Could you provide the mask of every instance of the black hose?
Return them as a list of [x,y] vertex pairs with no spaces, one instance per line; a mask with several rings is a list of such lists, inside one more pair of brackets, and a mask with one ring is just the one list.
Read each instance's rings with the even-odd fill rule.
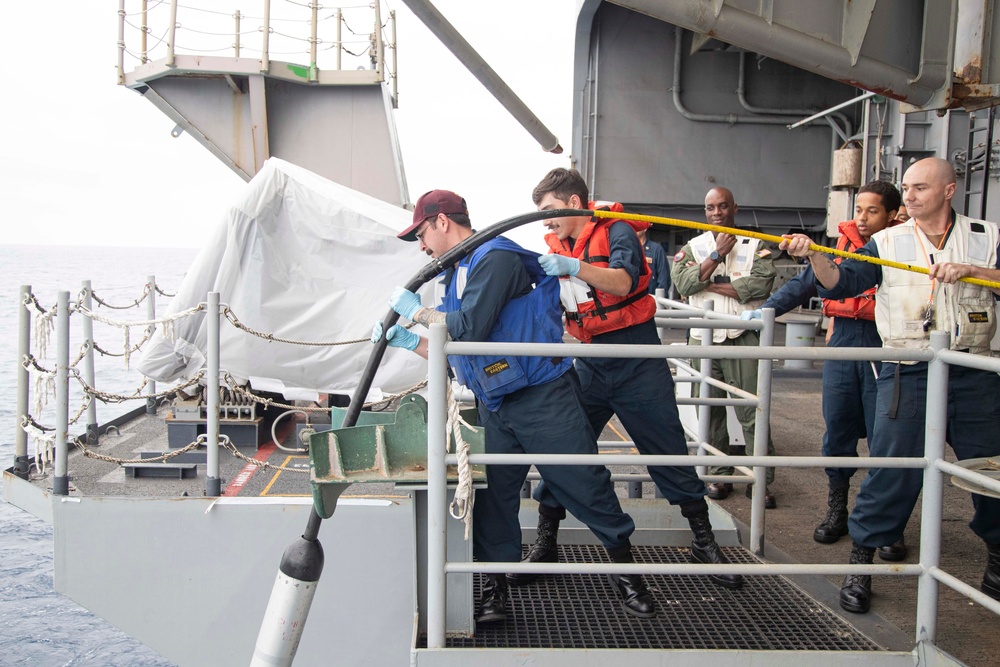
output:
[[[501,221],[467,238],[423,267],[405,286],[410,292],[415,292],[450,266],[455,264],[486,242],[506,232],[531,222],[560,217],[592,216],[592,212],[588,210],[564,209],[555,209],[527,213]],[[343,419],[341,428],[351,427],[355,425],[387,346],[387,338],[385,335],[375,344]],[[314,506],[303,539],[315,540],[322,522]],[[398,320],[399,315],[391,308],[382,322],[383,332],[387,332]]]

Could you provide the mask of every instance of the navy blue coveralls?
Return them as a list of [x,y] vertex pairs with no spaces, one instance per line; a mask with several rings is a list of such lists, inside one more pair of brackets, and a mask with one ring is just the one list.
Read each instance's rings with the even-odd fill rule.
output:
[[[654,455],[687,455],[687,447],[676,404],[673,382],[666,359],[578,358],[575,363],[583,389],[583,398],[590,424],[595,433],[600,434],[613,414],[617,415],[641,454]],[[665,498],[672,504],[681,504],[701,500],[705,494],[705,487],[692,466],[669,467],[649,466],[649,474]],[[630,225],[616,221],[609,229],[610,268],[624,268],[632,278],[631,292],[637,289],[641,266],[645,259],[642,247]],[[650,319],[644,323],[594,336],[592,344],[608,344],[660,345],[654,321]],[[533,496],[540,504],[539,513],[547,518],[560,519],[565,518],[565,511],[549,491],[548,484],[542,483],[537,486]]]
[[[526,370],[536,363],[555,365],[565,370],[553,380],[508,392],[492,410],[480,399],[478,411],[488,453],[594,454],[597,441],[584,410],[578,377],[570,364],[561,359],[522,357],[514,359]],[[454,311],[445,307],[447,330],[452,339],[462,341],[511,340],[510,335],[501,335],[499,323],[512,314],[532,319],[521,301],[532,291],[532,282],[545,278],[534,254],[503,238],[489,241],[490,249],[474,258],[468,266],[467,280]],[[606,466],[545,466],[537,467],[558,501],[590,528],[608,550],[627,546],[635,527],[632,518],[623,512]],[[476,491],[474,522],[474,556],[478,561],[515,562],[521,559],[520,491],[530,466],[492,465],[487,467],[488,488]],[[446,305],[455,294],[454,269],[446,273]],[[545,308],[558,310],[558,290]],[[562,342],[558,340],[525,340],[521,342]]]
[[[822,444],[822,455],[834,457],[858,457],[858,440],[868,437],[874,430],[876,399],[876,378],[882,362],[835,360],[826,360],[823,365],[822,388],[822,412],[826,428]],[[818,294],[814,271],[810,265],[803,272],[790,280],[763,304],[761,308],[775,308],[777,317],[807,302]],[[882,342],[873,320],[833,317],[833,333],[828,343],[828,347],[882,347]],[[846,486],[857,470],[852,468],[825,468],[831,488]]]
[[[870,455],[874,457],[921,457],[924,451],[927,363],[901,364],[885,362],[882,366],[877,382],[877,398],[874,431],[869,441]],[[1000,433],[1000,376],[996,373],[953,365],[949,369],[946,440],[960,460],[999,455],[1000,446],[995,434]],[[902,538],[905,527],[922,487],[923,471],[919,469],[872,468],[861,485],[855,506],[849,517],[849,533],[856,544],[871,548],[894,543]],[[833,289],[817,288],[822,298],[843,298],[859,294],[882,282],[882,268],[878,265],[848,259],[840,264],[840,279]],[[1000,544],[1000,500],[972,493],[975,511],[969,527],[988,544]],[[898,397],[895,417],[888,416],[894,399],[896,367],[899,366]],[[879,257],[876,242],[869,242],[857,253]]]

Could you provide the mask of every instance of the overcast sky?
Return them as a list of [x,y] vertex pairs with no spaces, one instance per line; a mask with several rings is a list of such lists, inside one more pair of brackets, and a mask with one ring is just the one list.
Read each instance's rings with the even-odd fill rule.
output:
[[[228,205],[239,197],[244,182],[187,135],[171,138],[172,122],[139,94],[116,84],[117,3],[52,0],[43,3],[7,2],[0,28],[0,62],[5,92],[0,111],[4,133],[0,185],[4,214],[2,243],[48,243],[92,245],[200,247],[206,225],[219,224]],[[397,13],[399,56],[399,107],[396,118],[411,199],[432,188],[448,188],[465,195],[477,227],[533,209],[529,192],[549,168],[569,165],[573,38],[576,3],[572,0],[508,0],[502,4],[462,0],[433,0],[435,4],[560,140],[566,151],[562,156],[547,155],[413,15],[400,0],[388,4]],[[210,0],[213,7],[261,15],[262,0]],[[435,138],[448,133],[451,143],[468,147],[463,153],[444,155],[435,150]],[[540,250],[541,227],[537,223],[515,237]],[[127,12],[138,11],[139,0],[126,0]],[[193,6],[208,0],[185,0],[180,4]],[[287,0],[271,0],[274,7],[288,4]]]

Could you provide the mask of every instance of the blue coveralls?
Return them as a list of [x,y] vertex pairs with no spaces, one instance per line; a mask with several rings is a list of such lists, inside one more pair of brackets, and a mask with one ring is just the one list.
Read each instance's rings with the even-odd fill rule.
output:
[[[557,318],[554,331],[547,331],[537,310],[540,303],[527,301],[533,284],[546,279],[537,262],[538,256],[501,237],[476,252],[467,264],[467,279],[461,295],[457,295],[454,269],[446,273],[445,313],[450,338],[462,341],[500,340],[530,342],[561,342],[561,328]],[[592,454],[596,449],[596,440],[583,407],[579,381],[568,360],[533,357],[512,358],[509,363],[525,368],[527,377],[555,377],[542,383],[525,385],[499,398],[479,396],[479,420],[484,427],[487,453]],[[607,549],[626,547],[635,524],[622,510],[606,466],[537,466],[557,499],[594,532]],[[521,531],[518,519],[520,491],[530,466],[487,466],[488,488],[476,491],[474,519],[474,556],[479,561],[516,562],[521,558]],[[542,304],[546,312],[558,310],[558,289],[554,289],[550,302]],[[475,360],[466,365],[465,370],[478,370]]]
[[[826,360],[823,367],[822,386],[822,411],[826,429],[822,444],[822,455],[834,457],[858,457],[858,439],[867,438],[874,430],[876,399],[876,377],[882,362]],[[790,280],[763,304],[761,308],[774,308],[778,317],[818,296],[814,271],[809,265],[802,273]],[[871,320],[833,317],[833,334],[828,343],[828,347],[882,347],[875,322]],[[831,487],[847,486],[856,469],[851,468],[824,468]]]
[[[600,435],[613,414],[617,415],[641,454],[658,455],[687,455],[687,447],[676,404],[673,382],[666,359],[580,358],[575,362],[583,390],[584,405],[593,431]],[[672,504],[681,504],[701,500],[705,494],[705,487],[692,466],[669,467],[649,466],[649,474],[665,498]],[[641,245],[631,227],[621,221],[610,226],[610,268],[624,268],[632,278],[631,291],[637,288],[641,264],[645,259]],[[643,323],[593,337],[592,344],[606,344],[660,345],[653,319]],[[565,517],[565,510],[549,491],[548,483],[543,482],[537,486],[533,496],[540,504],[539,513],[549,518],[561,519]]]
[[[868,443],[872,457],[907,457],[922,456],[924,451],[927,363],[909,365],[885,362],[882,366],[877,383],[877,399],[874,429]],[[1000,455],[1000,442],[995,435],[1000,432],[1000,376],[993,372],[951,366],[949,370],[946,441],[950,444],[959,460]],[[856,544],[871,548],[894,543],[902,538],[905,527],[922,487],[923,473],[920,469],[872,468],[861,485],[855,506],[849,517],[849,533]],[[819,295],[825,298],[841,298],[859,294],[882,282],[882,266],[846,259],[840,266],[840,279],[833,289],[818,288]],[[969,527],[988,544],[1000,544],[1000,499],[971,494],[975,511]],[[876,242],[869,242],[858,253],[879,257]],[[898,388],[898,399],[895,417],[890,417],[890,408]],[[899,372],[898,387],[896,381],[897,366]]]

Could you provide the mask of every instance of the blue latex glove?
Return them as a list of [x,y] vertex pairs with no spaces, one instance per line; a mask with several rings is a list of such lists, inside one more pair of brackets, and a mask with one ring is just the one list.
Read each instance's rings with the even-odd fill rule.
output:
[[[386,338],[388,346],[393,347],[403,348],[411,351],[415,350],[420,341],[420,336],[404,328],[394,324],[388,331]],[[378,321],[373,328],[371,336],[372,344],[376,343],[382,338],[383,330],[382,322]]]
[[742,320],[748,321],[751,320],[758,320],[762,319],[762,313],[761,309],[756,309],[754,310],[746,310],[741,313],[740,318]]
[[396,287],[390,297],[389,302],[390,307],[401,316],[412,321],[414,316],[422,306],[420,299],[416,294],[402,287]]
[[549,254],[539,257],[539,263],[546,275],[553,276],[576,276],[580,269],[580,260],[575,258],[565,256],[556,254]]

